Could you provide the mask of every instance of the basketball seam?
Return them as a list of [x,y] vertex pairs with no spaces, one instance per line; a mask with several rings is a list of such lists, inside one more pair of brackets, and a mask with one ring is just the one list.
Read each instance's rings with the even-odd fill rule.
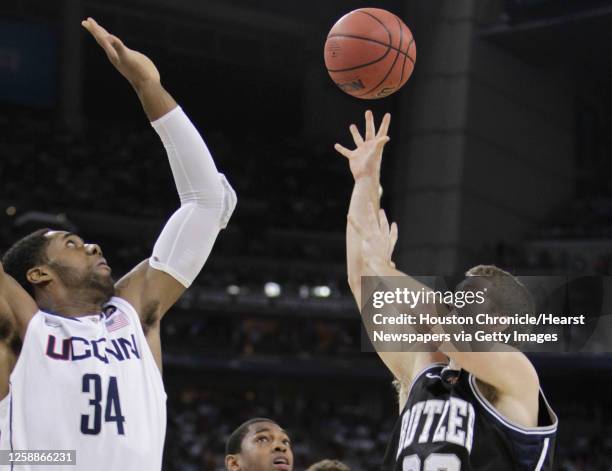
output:
[[406,55],[408,59],[410,59],[414,66],[414,60],[409,54],[410,48],[414,43],[414,37],[412,37],[411,40],[408,45],[405,55]]
[[[401,87],[402,84],[405,67],[407,57],[405,54],[404,57],[399,82],[397,87]],[[400,32],[404,31],[403,30],[402,23],[400,19],[396,16],[395,17],[398,22],[400,28]],[[411,38],[411,41],[410,41],[406,51],[408,53],[414,38]]]
[[[386,74],[381,80],[381,81],[369,90],[361,94],[354,96],[358,97],[363,96],[372,92],[378,88],[389,76],[397,63],[401,49],[402,44],[403,40],[403,30],[400,22],[400,34],[398,48],[396,49],[397,53],[395,58],[391,66],[388,70]],[[392,42],[391,38],[390,40],[391,44]],[[399,23],[399,18],[398,21]]]
[[374,15],[368,12],[362,10],[358,10],[358,12],[366,15],[369,16],[379,23],[387,33],[389,41],[389,45],[392,46],[392,34],[391,32],[384,23],[384,22]]
[[[414,64],[414,59],[409,55],[405,52],[400,50],[393,46],[377,40],[360,36],[343,34],[335,34],[327,36],[328,38],[337,37],[343,37],[357,39],[374,43],[388,47],[399,53],[403,55]],[[415,40],[413,37],[408,45],[407,52]]]
[[402,69],[399,81],[398,87],[400,87],[402,83],[405,67],[406,61],[406,57],[404,57],[404,61],[402,65]]
[[[389,44],[385,44],[381,43],[379,44],[386,46],[387,48],[384,54],[379,58],[371,62],[348,68],[340,69],[328,69],[328,72],[336,73],[340,72],[344,72],[354,70],[374,64],[386,58],[388,54],[392,47],[392,34],[391,32],[382,21],[375,16],[367,12],[358,9],[358,12],[369,16],[379,23],[383,28],[386,32],[388,36]],[[341,37],[341,35],[335,36],[328,36],[328,40],[331,37]]]
[[349,71],[354,70],[374,64],[381,61],[382,60],[387,57],[388,54],[391,49],[388,45],[387,49],[384,54],[380,57],[370,62],[347,68],[339,69],[328,69],[327,68],[328,72],[333,72],[333,73]]

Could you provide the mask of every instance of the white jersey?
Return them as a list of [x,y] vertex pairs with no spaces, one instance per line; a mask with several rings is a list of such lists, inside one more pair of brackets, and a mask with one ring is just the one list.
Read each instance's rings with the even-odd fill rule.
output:
[[71,318],[38,311],[30,321],[18,360],[10,377],[10,393],[0,404],[0,450],[76,450],[76,465],[0,466],[4,469],[36,471],[154,471],[161,470],[166,424],[166,397],[160,372],[149,348],[136,311],[127,301],[114,296],[105,307],[103,314]]

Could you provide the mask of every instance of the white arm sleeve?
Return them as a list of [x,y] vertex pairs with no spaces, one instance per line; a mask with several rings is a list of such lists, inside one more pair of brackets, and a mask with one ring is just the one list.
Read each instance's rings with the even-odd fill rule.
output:
[[235,192],[222,174],[218,173],[211,155],[201,136],[181,108],[177,107],[151,124],[160,137],[166,150],[181,203],[181,207],[175,212],[166,224],[155,244],[149,263],[153,268],[166,272],[186,287],[189,287],[202,268],[210,253],[219,231],[226,226],[236,205],[237,200]]

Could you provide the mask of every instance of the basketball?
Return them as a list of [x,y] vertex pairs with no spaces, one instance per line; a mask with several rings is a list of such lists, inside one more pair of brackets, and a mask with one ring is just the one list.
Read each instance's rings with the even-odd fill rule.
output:
[[361,8],[346,14],[336,22],[328,34],[324,49],[324,57],[327,70],[334,83],[343,91],[355,97],[363,99],[376,99],[385,97],[399,90],[412,74],[416,58],[416,46],[412,33],[400,18],[388,11],[376,8]]

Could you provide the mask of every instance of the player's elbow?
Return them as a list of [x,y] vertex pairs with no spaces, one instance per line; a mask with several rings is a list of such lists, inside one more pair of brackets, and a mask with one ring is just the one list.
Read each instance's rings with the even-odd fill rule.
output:
[[224,174],[219,174],[221,183],[223,187],[223,199],[222,210],[220,218],[220,227],[224,229],[227,225],[237,205],[237,196],[235,191],[226,178]]
[[208,188],[204,191],[194,191],[181,196],[181,207],[187,207],[191,206],[210,211],[214,210],[218,216],[219,227],[223,229],[226,227],[234,211],[237,204],[237,198],[236,193],[223,174],[219,174],[219,183],[212,188]]

